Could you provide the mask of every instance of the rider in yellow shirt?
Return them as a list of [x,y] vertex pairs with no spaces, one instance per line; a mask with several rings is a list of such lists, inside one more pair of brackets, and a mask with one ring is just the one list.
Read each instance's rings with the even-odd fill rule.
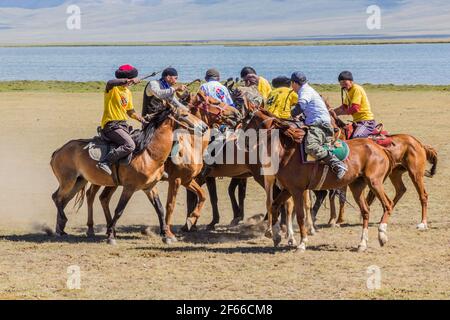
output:
[[137,69],[129,65],[123,65],[115,73],[117,79],[111,80],[107,83],[104,94],[104,111],[101,124],[103,134],[116,145],[106,156],[104,160],[98,163],[97,167],[101,169],[110,175],[112,175],[111,165],[128,156],[135,150],[136,146],[128,131],[127,119],[130,117],[144,124],[146,121],[134,109],[132,94],[128,87],[133,84],[137,84],[141,81],[137,78],[138,74]]
[[367,138],[375,129],[377,124],[374,118],[374,116],[371,110],[371,106],[365,91],[361,86],[353,82],[353,74],[349,71],[342,71],[338,78],[342,92],[342,105],[334,110],[338,116],[341,115],[352,115],[354,124],[354,130],[351,138]]
[[277,117],[283,119],[291,119],[291,110],[298,102],[298,95],[295,91],[291,89],[291,82],[290,78],[284,76],[280,76],[272,80],[273,89],[268,97],[267,101],[265,106],[266,110],[270,112]]
[[253,85],[255,85],[260,93],[264,99],[265,100],[267,100],[272,90],[272,88],[269,82],[264,78],[260,76],[258,76],[254,68],[250,67],[244,67],[241,71],[241,77],[244,81],[246,86],[249,87]]

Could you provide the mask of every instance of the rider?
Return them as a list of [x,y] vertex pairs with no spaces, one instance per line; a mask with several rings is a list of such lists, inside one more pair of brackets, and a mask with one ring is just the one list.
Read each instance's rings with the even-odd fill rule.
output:
[[215,69],[208,69],[205,75],[205,79],[206,83],[201,86],[200,90],[205,93],[205,95],[216,99],[229,105],[234,107],[235,105],[227,88],[219,82],[220,80],[220,72]]
[[352,115],[354,124],[354,130],[351,139],[358,138],[367,138],[375,129],[377,124],[374,118],[366,92],[361,86],[353,82],[353,74],[349,71],[344,71],[339,74],[338,79],[341,87],[342,99],[342,105],[334,110],[338,116],[341,115]]
[[332,140],[334,135],[334,131],[331,122],[331,118],[325,103],[322,98],[308,83],[306,76],[301,72],[294,72],[291,77],[291,84],[294,91],[298,93],[299,100],[297,105],[292,110],[292,116],[295,117],[302,113],[305,115],[305,123],[308,127],[308,132],[305,141],[305,152],[320,161],[323,161],[330,166],[333,172],[337,175],[338,179],[342,179],[348,169],[345,164],[329,151],[324,148],[324,145]]
[[265,106],[266,110],[270,112],[277,117],[283,119],[291,119],[291,110],[298,102],[298,97],[297,93],[292,90],[291,85],[291,81],[288,77],[284,76],[280,76],[273,79],[272,82],[273,89],[270,94],[268,98]]
[[132,94],[128,87],[131,85],[137,84],[141,81],[137,78],[138,74],[138,70],[130,65],[122,65],[115,73],[116,79],[108,81],[104,95],[104,111],[101,124],[102,132],[107,138],[118,146],[110,150],[103,161],[98,163],[97,167],[103,170],[110,175],[112,175],[111,165],[128,156],[135,150],[136,146],[128,131],[128,126],[126,120],[130,117],[144,124],[146,121],[139,114],[135,112],[133,103]]
[[177,84],[178,78],[178,73],[176,69],[170,67],[165,69],[162,73],[161,79],[157,80],[153,80],[148,83],[145,89],[144,94],[144,98],[142,111],[142,115],[144,116],[152,112],[152,100],[154,96],[160,99],[165,100],[179,108],[186,108],[177,98],[175,92],[182,92],[187,89],[185,85]]
[[269,82],[264,78],[260,76],[258,76],[254,68],[252,67],[244,67],[241,71],[241,77],[244,81],[246,86],[248,87],[253,85],[257,86],[257,88],[261,95],[263,96],[264,100],[267,100],[271,91],[272,91],[272,88]]

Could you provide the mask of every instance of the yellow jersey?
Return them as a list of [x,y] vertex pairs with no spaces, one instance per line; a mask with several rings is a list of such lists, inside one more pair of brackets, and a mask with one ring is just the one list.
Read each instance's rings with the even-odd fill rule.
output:
[[258,89],[259,93],[263,96],[264,100],[267,100],[272,90],[272,88],[269,82],[265,78],[261,77],[259,77]]
[[104,93],[104,111],[101,124],[101,127],[104,128],[107,123],[113,121],[125,121],[129,119],[127,112],[134,109],[131,91],[127,87],[121,86],[115,86],[109,91]]
[[352,114],[353,120],[355,122],[374,120],[374,116],[371,110],[370,102],[369,101],[367,95],[365,91],[361,86],[357,84],[353,84],[352,88],[345,95],[344,91],[344,104],[349,108],[354,104],[360,105],[360,108],[358,112]]
[[291,108],[298,103],[298,94],[290,88],[282,87],[272,90],[267,100],[265,108],[277,117],[283,119],[287,119],[291,118]]

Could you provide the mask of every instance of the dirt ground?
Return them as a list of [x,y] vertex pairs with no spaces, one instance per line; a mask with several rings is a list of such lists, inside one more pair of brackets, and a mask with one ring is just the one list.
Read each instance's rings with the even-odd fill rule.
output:
[[[181,234],[177,244],[165,246],[157,235],[145,236],[140,233],[142,226],[149,225],[156,229],[157,217],[142,191],[134,196],[119,224],[118,246],[108,246],[105,242],[103,216],[99,202],[95,202],[96,240],[86,238],[86,206],[78,214],[68,205],[68,237],[63,239],[50,238],[38,230],[43,223],[54,229],[56,213],[50,194],[58,187],[49,165],[51,153],[69,139],[94,136],[102,113],[102,95],[93,93],[8,92],[0,94],[2,113],[0,172],[0,299],[231,299],[450,299],[450,169],[448,134],[450,98],[447,92],[421,92],[369,91],[376,117],[393,133],[408,133],[437,148],[439,155],[438,173],[434,178],[426,180],[429,197],[429,231],[416,231],[416,224],[420,222],[420,206],[416,192],[406,176],[408,191],[394,212],[389,225],[389,244],[383,248],[378,245],[376,224],[382,215],[381,208],[377,203],[372,207],[369,249],[364,253],[355,252],[360,233],[360,218],[355,208],[347,207],[347,224],[339,228],[327,228],[328,210],[324,207],[319,214],[320,232],[311,237],[307,251],[300,253],[287,249],[285,241],[280,248],[274,249],[271,241],[263,237],[264,224],[254,218],[235,228],[228,227],[232,214],[226,190],[228,179],[219,180],[220,194],[221,224],[215,232],[207,232],[202,229],[212,219],[209,202],[200,219],[200,232],[193,234]],[[252,181],[249,185],[246,207],[246,219],[264,214],[264,196],[261,188]],[[79,265],[81,272],[81,289],[68,290],[68,266]],[[367,289],[368,269],[371,265],[379,267],[381,274],[380,288],[376,290]],[[181,190],[177,203],[175,222],[178,228],[185,220],[185,191]],[[332,101],[336,106],[339,100],[338,93],[327,92]],[[167,185],[161,184],[159,188],[164,202]]]

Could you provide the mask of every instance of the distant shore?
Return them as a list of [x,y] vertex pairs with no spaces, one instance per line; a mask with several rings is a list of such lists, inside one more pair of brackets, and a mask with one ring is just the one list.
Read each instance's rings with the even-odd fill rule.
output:
[[[106,83],[101,81],[85,82],[51,81],[0,81],[0,92],[24,92],[28,91],[39,92],[46,92],[50,91],[57,92],[79,93],[98,92],[103,92]],[[428,85],[424,84],[410,85],[378,84],[363,84],[366,89],[372,91],[450,91],[450,85]],[[320,91],[340,91],[338,84],[312,84]],[[132,88],[133,91],[142,91],[146,84],[145,82]],[[191,87],[194,91],[197,88],[193,86]]]
[[106,42],[102,43],[97,42],[69,43],[48,43],[38,44],[34,43],[28,44],[10,44],[6,43],[0,44],[0,48],[42,47],[106,47],[129,46],[227,46],[240,47],[275,46],[323,46],[346,45],[382,45],[405,44],[443,44],[450,43],[450,38],[414,38],[410,39],[345,39],[323,40],[289,40],[245,41],[185,41],[163,42],[122,42],[114,43]]

